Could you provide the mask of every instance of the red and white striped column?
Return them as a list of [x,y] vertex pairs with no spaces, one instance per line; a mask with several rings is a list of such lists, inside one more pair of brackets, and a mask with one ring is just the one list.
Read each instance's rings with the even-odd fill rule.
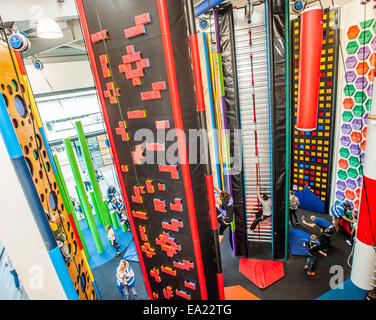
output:
[[374,289],[372,283],[376,282],[374,279],[376,266],[376,165],[375,161],[376,157],[376,81],[374,81],[374,86],[371,112],[368,118],[368,123],[367,144],[365,156],[363,184],[360,207],[358,218],[358,223],[353,261],[351,277],[352,282],[361,289],[368,290]]

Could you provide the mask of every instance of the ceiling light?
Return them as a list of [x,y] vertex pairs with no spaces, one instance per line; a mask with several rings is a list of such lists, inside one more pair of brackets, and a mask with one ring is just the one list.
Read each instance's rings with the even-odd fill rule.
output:
[[60,27],[59,26],[56,21],[49,19],[42,19],[38,21],[37,26],[37,36],[40,38],[51,39],[64,37]]

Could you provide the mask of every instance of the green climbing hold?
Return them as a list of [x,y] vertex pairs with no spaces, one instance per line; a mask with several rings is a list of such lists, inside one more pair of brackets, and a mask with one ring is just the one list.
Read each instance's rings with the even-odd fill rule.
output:
[[344,88],[344,92],[346,96],[352,96],[355,92],[355,88],[353,84],[347,84]]
[[370,27],[372,23],[374,20],[373,18],[365,21],[360,22],[360,25],[362,29],[364,29]]
[[359,157],[352,156],[349,158],[349,162],[350,166],[355,167],[355,168],[359,166],[360,162],[358,158]]
[[365,111],[365,110],[362,105],[358,105],[354,106],[352,110],[353,110],[354,116],[358,117],[362,117]]
[[362,31],[360,34],[358,40],[359,38],[359,43],[363,45],[364,44],[370,43],[368,42],[370,41],[372,37],[372,33],[368,30],[365,31]]
[[353,120],[353,116],[351,112],[352,111],[344,111],[342,115],[343,121],[346,122],[351,122],[352,118]]
[[366,94],[362,91],[358,91],[355,95],[356,96],[354,96],[356,103],[363,103],[367,98]]
[[349,54],[353,54],[357,51],[359,47],[356,41],[352,41],[350,42],[349,42],[346,48],[347,53]]
[[358,177],[358,173],[356,169],[352,168],[349,168],[347,171],[349,177],[353,178],[354,179]]
[[370,111],[370,110],[372,103],[372,99],[368,99],[365,104],[366,110],[369,111]]
[[346,171],[345,171],[341,169],[337,172],[339,173],[337,174],[339,179],[341,180],[345,180],[347,179],[347,175]]
[[346,159],[350,154],[349,150],[347,149],[349,148],[342,147],[339,152],[340,152],[341,157]]

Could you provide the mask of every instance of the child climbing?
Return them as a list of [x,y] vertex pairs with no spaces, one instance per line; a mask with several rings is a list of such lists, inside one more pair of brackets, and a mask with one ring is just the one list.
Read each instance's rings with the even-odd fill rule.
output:
[[290,189],[289,204],[290,221],[291,225],[293,225],[294,227],[293,218],[295,219],[295,225],[299,225],[299,224],[296,213],[300,203],[298,198],[295,195],[292,189],[291,191]]
[[320,249],[317,239],[317,236],[313,234],[312,236],[311,234],[311,240],[304,243],[303,245],[307,247],[308,249],[308,256],[306,264],[304,267],[307,271],[307,275],[314,276],[316,272],[313,272],[315,265],[317,261],[318,253],[323,254],[321,255],[327,256],[327,254],[321,250]]
[[260,211],[256,214],[256,218],[253,222],[250,228],[249,233],[254,231],[258,224],[262,221],[271,217],[271,200],[266,193],[261,198],[260,193],[259,186],[257,186],[257,196],[263,208],[262,212]]
[[138,295],[135,288],[135,276],[133,271],[129,264],[127,260],[121,260],[119,265],[117,269],[116,276],[117,281],[116,284],[123,298],[125,296],[126,300],[135,300]]
[[120,252],[118,250],[120,246],[121,245],[116,242],[116,237],[114,232],[110,225],[107,225],[106,227],[107,233],[107,237],[111,243],[111,244],[115,249],[117,253],[116,252],[116,257],[120,255]]
[[214,186],[215,191],[219,193],[220,197],[219,198],[215,198],[215,202],[219,205],[219,210],[218,208],[216,209],[217,213],[217,219],[220,225],[219,230],[219,240],[220,244],[223,239],[224,235],[223,234],[226,228],[232,224],[234,211],[233,200],[231,196],[228,192],[224,191],[221,190]]
[[67,263],[72,259],[69,254],[69,251],[66,245],[66,242],[67,238],[64,232],[62,227],[63,223],[65,220],[64,216],[60,216],[57,214],[53,215],[52,214],[50,224],[52,230],[58,246],[64,258],[65,262],[66,263]]

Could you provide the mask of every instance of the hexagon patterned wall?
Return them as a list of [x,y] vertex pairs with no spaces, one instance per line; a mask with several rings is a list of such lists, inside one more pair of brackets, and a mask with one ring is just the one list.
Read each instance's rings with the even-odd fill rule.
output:
[[370,18],[351,26],[347,30],[346,37],[343,45],[345,49],[343,53],[345,61],[345,84],[343,90],[343,95],[340,125],[339,150],[337,161],[337,174],[335,190],[335,201],[348,201],[357,212],[359,208],[363,175],[364,152],[366,147],[367,127],[367,121],[370,108],[373,86],[373,80],[375,75],[376,53],[376,22],[374,18]]

